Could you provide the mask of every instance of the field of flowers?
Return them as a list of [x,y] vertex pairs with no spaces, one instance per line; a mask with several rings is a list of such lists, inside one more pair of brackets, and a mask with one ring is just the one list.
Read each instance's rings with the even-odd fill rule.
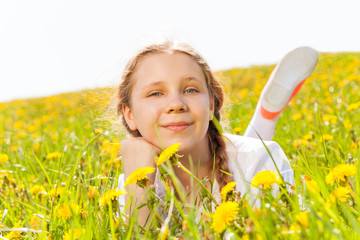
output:
[[[150,186],[148,193],[148,207],[153,209],[146,226],[139,226],[135,215],[127,217],[121,215],[116,199],[125,192],[116,190],[118,178],[122,171],[121,157],[119,153],[124,135],[116,121],[116,114],[111,107],[113,89],[97,89],[48,97],[13,101],[0,104],[0,239],[206,239],[360,239],[360,178],[358,165],[360,138],[360,83],[360,53],[321,53],[316,70],[279,119],[274,138],[282,147],[290,160],[295,173],[295,184],[290,194],[276,172],[265,172],[253,179],[253,186],[262,188],[261,207],[254,208],[233,192],[233,184],[226,186],[222,193],[224,201],[216,208],[215,212],[211,212],[212,194],[202,188],[204,181],[194,180],[194,185],[200,189],[200,196],[191,203],[184,204],[182,194],[176,195],[168,183],[165,199],[159,200]],[[233,69],[218,73],[228,97],[224,111],[224,130],[239,134],[244,132],[256,106],[257,100],[266,81],[275,65]],[[181,165],[173,154],[177,150],[171,149],[163,154],[164,162],[160,167],[165,179],[173,179],[176,189],[180,189],[175,180],[171,164]],[[140,179],[143,172],[127,181],[146,186],[146,179]],[[279,185],[280,193],[276,197],[270,194],[271,184]],[[200,206],[206,210],[197,216]]]

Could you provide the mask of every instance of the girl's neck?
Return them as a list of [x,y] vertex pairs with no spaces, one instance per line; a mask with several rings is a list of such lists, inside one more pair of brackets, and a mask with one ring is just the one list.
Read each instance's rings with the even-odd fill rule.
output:
[[[207,137],[205,137],[203,141],[198,145],[192,148],[187,150],[180,153],[183,156],[179,160],[185,168],[192,172],[200,180],[204,178],[211,179],[212,177],[212,173],[213,159],[210,153],[210,149]],[[184,187],[186,188],[190,186],[191,177],[180,168],[174,168],[175,173],[178,178],[181,182]]]

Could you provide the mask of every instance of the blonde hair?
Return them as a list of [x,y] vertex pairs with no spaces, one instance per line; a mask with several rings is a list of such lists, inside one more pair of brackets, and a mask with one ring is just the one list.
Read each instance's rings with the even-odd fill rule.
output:
[[[122,115],[122,121],[128,132],[135,137],[140,137],[141,135],[138,130],[132,131],[126,123],[123,113],[123,106],[127,106],[131,107],[131,93],[133,85],[132,77],[139,62],[146,56],[151,54],[166,53],[172,54],[177,52],[186,54],[192,58],[200,67],[205,77],[206,82],[210,97],[213,101],[214,107],[214,116],[219,123],[220,121],[220,109],[222,108],[224,100],[224,94],[221,86],[207,63],[198,52],[188,44],[184,43],[169,41],[168,40],[163,42],[148,45],[139,51],[129,60],[124,69],[121,83],[118,89],[118,99],[117,110],[118,114]],[[209,125],[208,132],[207,132],[211,154],[214,154],[215,174],[215,178],[221,188],[231,181],[232,181],[231,177],[224,172],[229,172],[228,163],[228,157],[226,151],[226,144],[223,138],[213,121],[209,121]]]

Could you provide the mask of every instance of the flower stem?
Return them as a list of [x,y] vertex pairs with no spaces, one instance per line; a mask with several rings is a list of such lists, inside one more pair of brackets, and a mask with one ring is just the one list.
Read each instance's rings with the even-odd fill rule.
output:
[[177,161],[176,164],[178,166],[184,171],[188,174],[203,188],[211,198],[213,202],[217,205],[218,204],[217,202],[211,193],[205,185],[195,176],[186,168],[179,162],[181,161]]

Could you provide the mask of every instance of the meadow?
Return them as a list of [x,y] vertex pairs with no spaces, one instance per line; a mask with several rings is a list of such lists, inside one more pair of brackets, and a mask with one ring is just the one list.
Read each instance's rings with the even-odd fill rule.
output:
[[[300,91],[280,117],[276,129],[274,140],[278,142],[288,157],[295,174],[295,186],[291,186],[290,193],[281,181],[268,182],[280,186],[280,193],[275,196],[270,194],[271,188],[259,185],[262,191],[260,196],[261,206],[257,208],[251,207],[246,199],[236,195],[230,185],[224,195],[224,201],[216,208],[215,212],[211,212],[212,196],[201,187],[205,180],[201,181],[194,180],[194,186],[200,189],[200,196],[191,203],[184,204],[181,196],[176,197],[171,185],[167,184],[165,198],[160,201],[150,186],[148,194],[148,207],[152,209],[147,226],[138,225],[136,215],[124,216],[119,209],[116,198],[126,193],[117,190],[118,175],[122,173],[121,142],[125,135],[116,119],[116,113],[111,106],[115,90],[111,88],[95,89],[46,97],[0,103],[0,239],[360,239],[359,209],[360,193],[360,178],[358,165],[360,138],[360,77],[360,53],[320,53],[318,66]],[[227,96],[226,105],[223,111],[223,127],[225,131],[241,135],[247,127],[262,89],[275,65],[233,69],[217,72]],[[162,165],[165,178],[175,181],[171,163],[178,164],[175,154]],[[199,207],[206,209],[197,217]],[[141,180],[133,183],[141,184]]]

